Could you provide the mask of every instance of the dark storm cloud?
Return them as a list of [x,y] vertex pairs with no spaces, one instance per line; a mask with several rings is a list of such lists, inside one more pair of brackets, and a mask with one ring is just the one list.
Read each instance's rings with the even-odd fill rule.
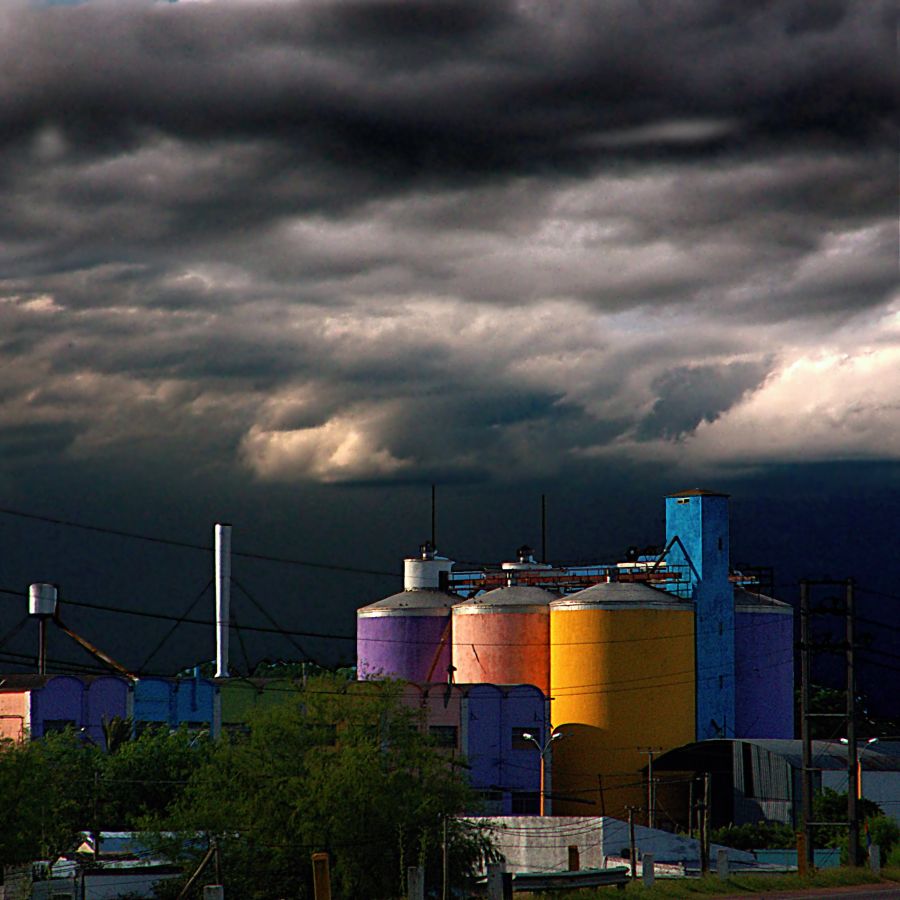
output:
[[694,430],[701,421],[713,421],[719,413],[729,408],[746,392],[758,386],[768,372],[768,364],[762,363],[737,363],[721,366],[701,366],[694,368],[680,368],[667,372],[656,380],[653,386],[659,397],[649,415],[641,422],[637,434],[643,438],[678,438]]
[[[893,413],[888,397],[896,338],[895,141],[891,4],[875,2],[696,3],[89,3],[7,6],[0,15],[0,327],[0,422],[18,448],[39,433],[68,460],[110,459],[121,447],[164,468],[197,465],[187,447],[207,448],[222,470],[263,480],[345,482],[559,475],[603,453],[668,453],[675,442],[687,463],[751,429],[754,415],[778,416],[810,382],[821,386],[828,408],[805,410],[812,421],[837,421],[829,453],[883,452]],[[780,453],[802,452],[803,420],[795,426]],[[16,478],[24,478],[28,455],[17,454]]]
[[[149,130],[195,139],[233,135],[278,137],[348,170],[363,168],[384,178],[452,179],[464,172],[481,173],[588,164],[597,157],[590,141],[665,119],[734,119],[740,141],[763,139],[769,131],[799,143],[820,133],[856,141],[884,130],[894,101],[888,61],[894,44],[886,3],[846,3],[813,16],[800,1],[752,7],[709,2],[590,5],[442,4],[267,4],[74,7],[7,11],[0,83],[3,133],[15,140],[55,123],[71,139],[75,153],[106,154],[115,146],[135,147]],[[639,143],[663,148],[695,142],[650,132]],[[698,144],[705,153],[711,141],[705,136]]]

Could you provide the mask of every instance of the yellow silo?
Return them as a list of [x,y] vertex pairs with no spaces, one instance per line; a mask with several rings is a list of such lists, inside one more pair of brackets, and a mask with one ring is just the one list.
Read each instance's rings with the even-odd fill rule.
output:
[[559,815],[606,815],[626,817],[628,805],[639,808],[637,822],[647,822],[647,786],[640,769],[648,764],[649,751],[659,752],[693,741],[695,732],[695,681],[694,612],[692,603],[641,583],[603,583],[550,603],[551,718],[555,729],[567,736],[553,745],[553,811]]

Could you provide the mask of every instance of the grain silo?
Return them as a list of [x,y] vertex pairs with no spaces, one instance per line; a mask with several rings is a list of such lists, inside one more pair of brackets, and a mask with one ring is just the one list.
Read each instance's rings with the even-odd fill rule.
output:
[[786,603],[735,585],[734,592],[735,626],[735,736],[741,738],[790,739],[794,736],[793,711],[794,676],[793,671],[793,608]]
[[362,608],[357,611],[357,678],[364,680],[390,677],[413,681],[442,681],[447,678],[451,657],[451,606],[463,599],[447,590],[447,579],[453,564],[451,560],[437,555],[431,544],[422,544],[420,556],[404,559],[404,590]]
[[455,680],[460,683],[529,684],[537,686],[546,696],[549,690],[550,673],[549,644],[549,603],[560,596],[542,588],[522,585],[511,585],[498,588],[456,604],[452,612],[453,648],[452,652]]
[[627,805],[646,806],[646,790],[642,785],[641,768],[648,763],[648,751],[672,748],[694,740],[695,681],[694,604],[642,583],[602,583],[550,603],[551,716],[554,729],[568,736],[555,744],[553,761],[554,813],[564,815],[626,815]]

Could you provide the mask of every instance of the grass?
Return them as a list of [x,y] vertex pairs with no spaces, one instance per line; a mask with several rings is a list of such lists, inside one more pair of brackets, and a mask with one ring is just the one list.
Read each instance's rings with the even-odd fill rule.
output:
[[[796,874],[772,875],[736,875],[726,880],[721,880],[713,875],[703,878],[658,879],[652,888],[645,888],[639,880],[628,884],[626,895],[654,900],[661,898],[680,900],[693,897],[720,897],[738,894],[757,895],[767,892],[894,882],[900,883],[900,868],[884,868],[879,878],[867,869],[834,868],[819,871],[815,875],[803,878]],[[523,898],[543,898],[555,900],[595,900],[601,896],[614,897],[620,893],[617,888],[606,887],[595,889],[583,889],[575,891],[516,895]]]

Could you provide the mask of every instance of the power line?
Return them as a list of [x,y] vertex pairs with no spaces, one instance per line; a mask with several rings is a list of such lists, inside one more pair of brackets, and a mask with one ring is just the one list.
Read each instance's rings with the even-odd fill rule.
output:
[[[77,522],[60,518],[36,514],[4,507],[0,507],[0,513],[17,517],[98,533],[180,548],[197,550],[212,553],[214,548],[210,546],[152,535]],[[250,552],[232,550],[232,555],[243,558],[339,572],[398,578],[402,576],[398,572],[365,568]]]
[[211,578],[186,609],[182,616],[178,618],[175,622],[154,647],[137,670],[139,674],[145,669],[149,662],[162,647],[180,625],[193,610],[196,605],[213,583]]
[[[59,602],[72,606],[117,614],[148,618],[184,624],[214,626],[215,621],[141,610],[131,609],[61,597]],[[265,633],[276,633],[288,638],[292,636],[333,640],[356,641],[357,635],[289,629],[279,626],[271,627],[243,625],[244,630]],[[625,638],[616,638],[601,640],[569,641],[556,642],[554,646],[586,646],[666,640],[694,637],[694,630],[685,632]],[[366,638],[365,642],[374,643],[429,644],[433,641],[418,641],[401,638]],[[27,597],[27,592],[0,587],[0,593],[20,597]],[[743,627],[750,628],[779,626],[781,622],[754,622]],[[509,642],[488,642],[479,641],[478,646],[510,646]],[[543,646],[544,642],[522,642],[512,646],[519,648],[529,646]],[[235,581],[242,591],[247,592]]]

